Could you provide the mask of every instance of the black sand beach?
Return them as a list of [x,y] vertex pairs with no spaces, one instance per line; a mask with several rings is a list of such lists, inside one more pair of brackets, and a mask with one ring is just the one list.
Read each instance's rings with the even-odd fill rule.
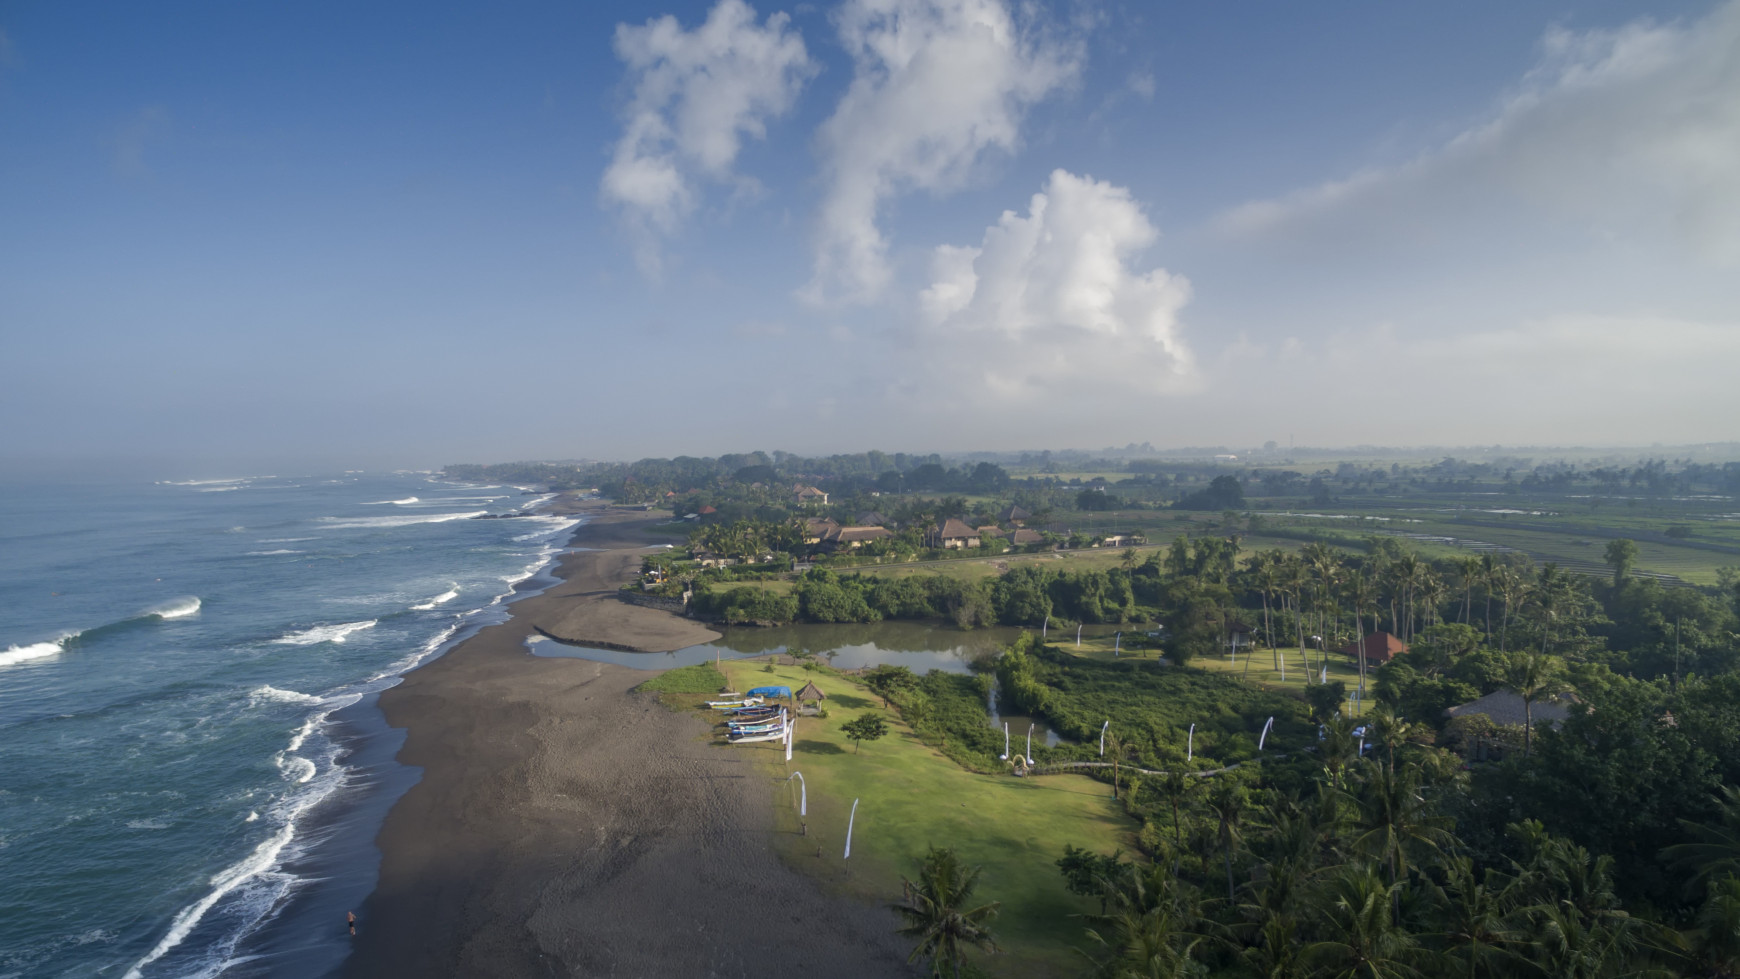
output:
[[561,584],[514,605],[509,621],[482,631],[380,697],[389,724],[408,730],[400,762],[423,768],[423,777],[390,811],[377,841],[383,854],[380,884],[363,908],[347,976],[749,976],[796,968],[820,975],[909,975],[890,912],[829,897],[775,856],[769,777],[710,741],[702,719],[672,712],[632,690],[649,672],[582,660],[533,657],[522,645],[534,629],[651,652],[706,642],[716,635],[687,619],[619,602],[614,589],[637,569],[651,515],[598,508],[579,531],[557,571]]

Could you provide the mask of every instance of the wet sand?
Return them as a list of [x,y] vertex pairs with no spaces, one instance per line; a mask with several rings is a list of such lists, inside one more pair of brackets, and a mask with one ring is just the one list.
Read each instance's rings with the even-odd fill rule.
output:
[[749,758],[713,744],[704,719],[671,711],[631,689],[652,673],[582,660],[532,657],[522,643],[535,631],[657,652],[708,641],[717,635],[690,620],[620,602],[613,592],[638,566],[652,514],[598,510],[576,534],[574,546],[595,549],[566,555],[558,571],[563,583],[514,605],[511,620],[482,631],[380,697],[388,722],[409,732],[399,761],[423,768],[423,777],[390,811],[377,841],[384,856],[379,887],[364,906],[346,976],[753,976],[796,968],[820,975],[909,976],[889,911],[823,895],[813,882],[785,866],[773,851],[772,777]]

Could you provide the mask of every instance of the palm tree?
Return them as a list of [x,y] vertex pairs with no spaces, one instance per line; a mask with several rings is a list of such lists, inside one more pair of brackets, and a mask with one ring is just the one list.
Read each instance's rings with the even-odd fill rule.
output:
[[1115,880],[1107,882],[1107,894],[1113,912],[1092,918],[1095,926],[1087,931],[1087,937],[1109,954],[1100,962],[1099,974],[1120,979],[1165,979],[1192,974],[1196,966],[1194,958],[1196,951],[1209,937],[1208,924],[1201,916],[1197,896],[1161,863],[1142,868],[1132,864]]
[[1707,899],[1700,910],[1688,938],[1690,964],[1695,975],[1712,979],[1730,979],[1740,975],[1740,879],[1730,874],[1710,885]]
[[1107,750],[1111,756],[1114,769],[1113,788],[1113,799],[1118,798],[1119,784],[1119,769],[1122,758],[1129,748],[1129,743],[1116,731],[1110,731],[1107,735],[1106,742]]
[[1482,554],[1479,559],[1480,563],[1479,580],[1483,589],[1485,600],[1485,632],[1489,642],[1492,631],[1491,626],[1491,604],[1493,587],[1499,573],[1499,567],[1491,551]]
[[909,964],[929,958],[931,976],[943,977],[947,968],[958,979],[965,950],[969,945],[992,953],[999,950],[985,927],[999,912],[1001,902],[993,902],[966,909],[980,878],[981,868],[964,866],[952,849],[932,847],[920,864],[918,881],[902,878],[906,900],[889,906],[902,916],[904,923],[897,933],[919,939],[908,959]]
[[1444,930],[1438,934],[1451,958],[1458,961],[1456,972],[1473,979],[1483,976],[1508,975],[1517,958],[1510,948],[1518,939],[1506,920],[1513,900],[1499,883],[1495,872],[1489,870],[1484,880],[1475,875],[1471,858],[1457,855],[1443,863],[1448,885],[1436,891]]
[[1275,664],[1275,669],[1279,670],[1279,655],[1275,640],[1270,611],[1270,595],[1279,591],[1281,579],[1280,568],[1281,553],[1278,549],[1255,556],[1252,560],[1255,582],[1262,596],[1265,631]]
[[1532,751],[1532,705],[1540,699],[1555,697],[1569,689],[1569,685],[1563,676],[1564,664],[1558,657],[1536,652],[1519,650],[1509,658],[1507,666],[1507,682],[1523,700],[1525,711],[1525,758]]
[[1365,634],[1362,619],[1363,613],[1370,608],[1375,613],[1378,592],[1376,583],[1362,573],[1356,571],[1346,580],[1346,594],[1354,619],[1357,640],[1356,644],[1359,674],[1359,687],[1363,701],[1366,685],[1366,675],[1367,667],[1363,644]]
[[1464,601],[1459,621],[1467,625],[1471,612],[1471,602],[1473,585],[1479,580],[1481,569],[1481,560],[1477,557],[1470,556],[1456,561],[1455,565],[1461,585],[1464,591]]
[[1528,594],[1529,584],[1511,568],[1505,567],[1497,571],[1493,586],[1499,593],[1503,607],[1502,614],[1500,653],[1507,652],[1508,628],[1513,612],[1524,597]]
[[1180,771],[1174,771],[1162,775],[1155,784],[1172,811],[1175,835],[1175,853],[1181,853],[1183,848],[1182,812],[1194,798],[1201,781],[1191,777]]
[[1368,760],[1360,763],[1360,780],[1353,790],[1340,790],[1342,796],[1352,804],[1352,827],[1357,834],[1352,841],[1353,850],[1387,864],[1392,884],[1399,884],[1406,875],[1410,851],[1435,851],[1455,841],[1447,828],[1452,821],[1436,813],[1421,791],[1419,770],[1411,765],[1392,772]]
[[1309,661],[1304,650],[1304,636],[1305,624],[1302,605],[1303,597],[1310,584],[1308,573],[1302,560],[1296,555],[1289,555],[1282,566],[1281,573],[1281,586],[1284,594],[1291,598],[1295,621],[1299,655],[1309,682]]
[[1723,785],[1715,797],[1718,813],[1717,822],[1701,823],[1681,818],[1677,821],[1693,841],[1664,848],[1660,856],[1684,870],[1692,872],[1691,882],[1695,883],[1723,875],[1732,877],[1740,874],[1740,787]]
[[1329,882],[1322,899],[1325,939],[1306,946],[1302,958],[1316,966],[1315,974],[1330,979],[1413,979],[1424,974],[1419,967],[1431,954],[1419,948],[1414,937],[1399,927],[1391,917],[1390,906],[1399,896],[1399,885],[1385,885],[1371,866],[1357,863],[1342,868]]
[[1235,889],[1233,871],[1233,852],[1238,835],[1239,827],[1248,799],[1243,786],[1229,780],[1225,780],[1215,786],[1208,803],[1218,818],[1218,832],[1224,856],[1229,903],[1235,900]]

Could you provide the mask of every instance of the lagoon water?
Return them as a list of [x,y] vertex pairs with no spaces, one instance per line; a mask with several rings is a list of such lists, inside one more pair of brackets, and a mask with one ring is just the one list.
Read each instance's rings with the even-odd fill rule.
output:
[[383,810],[417,775],[392,763],[399,737],[382,724],[373,698],[402,673],[501,615],[512,591],[535,588],[575,522],[566,518],[469,519],[477,515],[524,512],[541,499],[514,488],[443,483],[417,473],[354,473],[322,477],[271,476],[159,483],[0,485],[0,821],[0,976],[321,976],[337,968],[347,949],[342,917],[372,889],[378,857],[371,844]]
[[[865,624],[797,624],[774,628],[730,628],[717,641],[667,653],[638,653],[574,646],[535,636],[529,646],[536,655],[582,658],[646,669],[663,669],[714,661],[717,656],[727,660],[769,655],[815,654],[817,661],[842,669],[859,669],[884,664],[906,666],[920,675],[934,669],[964,675],[977,657],[995,654],[1020,636],[1021,629],[1004,627],[965,631],[946,624],[930,622],[884,621]],[[1008,724],[1012,744],[1018,749],[1031,729],[1035,745],[1057,746],[1062,740],[1043,720],[1024,715],[1000,713],[994,690],[988,699],[987,718],[991,728],[1001,731]]]

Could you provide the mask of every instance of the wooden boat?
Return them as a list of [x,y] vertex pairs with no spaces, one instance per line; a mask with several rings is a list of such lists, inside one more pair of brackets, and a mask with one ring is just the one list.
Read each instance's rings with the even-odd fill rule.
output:
[[725,710],[756,706],[762,703],[761,698],[751,698],[728,701],[709,701],[705,704],[712,709]]
[[784,736],[783,724],[773,731],[741,734],[728,737],[728,743],[735,744],[781,740]]
[[783,716],[766,720],[741,723],[732,723],[728,728],[735,732],[768,728],[783,727],[787,720]]

